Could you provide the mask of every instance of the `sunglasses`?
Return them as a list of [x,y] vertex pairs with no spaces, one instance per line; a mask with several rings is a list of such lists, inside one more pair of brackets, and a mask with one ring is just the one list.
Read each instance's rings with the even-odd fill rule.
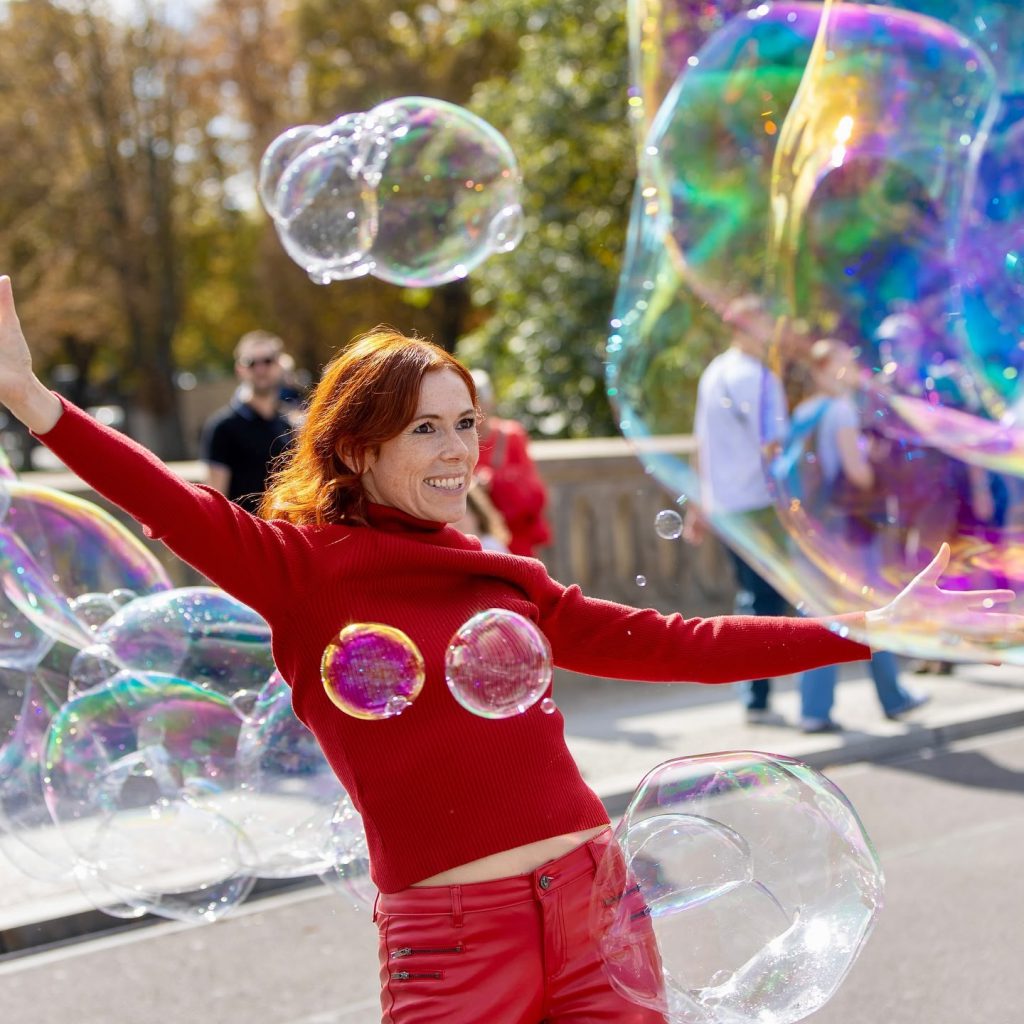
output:
[[269,366],[279,362],[279,355],[273,355],[264,357],[239,359],[239,365],[244,368],[250,368],[258,366]]

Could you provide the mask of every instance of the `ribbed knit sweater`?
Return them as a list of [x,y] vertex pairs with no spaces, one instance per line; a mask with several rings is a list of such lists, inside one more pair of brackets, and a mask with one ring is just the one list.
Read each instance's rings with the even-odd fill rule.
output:
[[[209,579],[263,616],[271,626],[274,662],[293,689],[294,711],[315,735],[331,765],[364,819],[374,881],[383,892],[394,892],[441,871],[508,849],[608,822],[602,803],[584,781],[565,744],[563,716],[534,707],[520,715],[495,721],[470,714],[453,699],[444,681],[444,655],[452,636],[472,615],[489,608],[511,609],[534,621],[550,641],[555,665],[584,674],[636,680],[720,683],[786,674],[821,665],[869,658],[871,651],[811,619],[738,617],[685,618],[584,597],[579,588],[556,583],[537,560],[482,550],[478,541],[445,524],[418,520],[392,507],[370,506],[368,525],[301,526],[255,518],[211,488],[185,483],[144,448],[65,402],[58,424],[40,439],[78,475]],[[418,698],[402,715],[382,720],[360,720],[346,714],[329,701],[320,679],[321,653],[342,627],[355,622],[383,622],[406,632],[425,658],[426,682]]]

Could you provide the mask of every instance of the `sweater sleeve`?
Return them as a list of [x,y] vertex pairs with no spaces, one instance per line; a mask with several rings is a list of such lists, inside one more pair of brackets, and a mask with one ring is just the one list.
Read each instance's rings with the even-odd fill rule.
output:
[[596,676],[654,682],[675,681],[722,683],[785,675],[829,664],[870,659],[871,648],[842,636],[850,626],[863,621],[863,615],[844,616],[831,625],[822,620],[784,617],[727,616],[684,619],[679,613],[666,616],[652,609],[637,609],[584,596],[577,586],[564,587],[551,581],[551,600],[541,607],[540,627],[551,642],[555,664],[573,671]]
[[145,448],[124,435],[101,424],[61,397],[63,412],[52,430],[36,436],[93,489],[141,523],[147,537],[163,541],[172,551],[226,591],[266,617],[288,589],[287,532],[296,529],[288,524],[264,521],[246,512],[214,489],[185,482]]

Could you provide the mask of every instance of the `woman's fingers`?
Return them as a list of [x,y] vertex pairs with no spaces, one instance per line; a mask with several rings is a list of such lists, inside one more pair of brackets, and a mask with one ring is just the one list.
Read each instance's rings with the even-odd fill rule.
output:
[[950,548],[948,543],[943,542],[931,563],[919,573],[911,585],[917,584],[923,586],[936,585],[948,566],[950,558]]

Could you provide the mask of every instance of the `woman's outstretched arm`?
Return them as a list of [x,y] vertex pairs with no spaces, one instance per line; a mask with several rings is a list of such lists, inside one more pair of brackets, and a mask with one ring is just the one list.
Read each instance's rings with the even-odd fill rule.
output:
[[0,402],[91,487],[139,521],[148,536],[164,541],[174,552],[218,585],[266,617],[284,598],[292,570],[285,534],[294,534],[294,527],[255,518],[212,489],[184,482],[143,446],[101,424],[48,390],[33,372],[30,349],[20,327],[9,277],[0,275]]

